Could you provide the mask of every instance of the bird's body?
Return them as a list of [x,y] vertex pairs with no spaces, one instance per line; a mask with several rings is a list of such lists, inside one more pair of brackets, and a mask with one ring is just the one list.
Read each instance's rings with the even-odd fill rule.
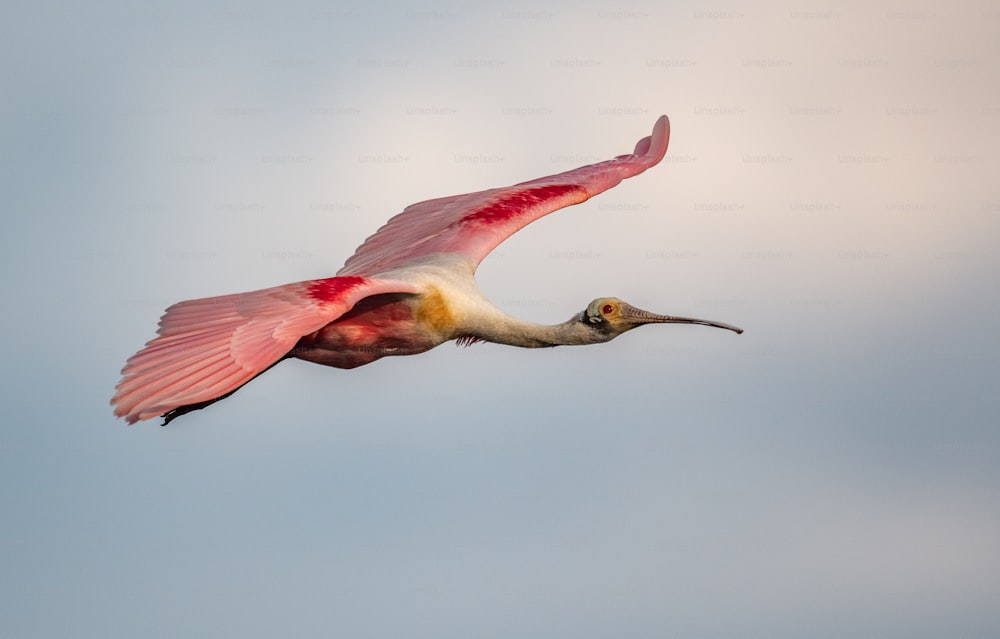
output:
[[548,326],[523,321],[505,314],[480,293],[473,278],[479,262],[498,244],[534,219],[569,205],[579,203],[658,163],[666,151],[669,129],[665,115],[658,120],[651,136],[640,140],[632,154],[514,186],[422,202],[408,207],[362,244],[336,276],[238,294],[180,302],[169,308],[161,319],[157,337],[128,361],[112,402],[116,414],[131,423],[161,415],[172,418],[227,397],[251,379],[287,357],[349,370],[387,356],[419,354],[450,340],[468,343],[483,341],[532,348],[605,342],[635,327],[651,323],[696,323],[742,332],[733,326],[700,320],[649,313],[614,298],[599,298],[564,323]]
[[348,312],[314,332],[301,338],[291,352],[292,357],[339,368],[354,368],[386,356],[419,354],[450,340],[472,334],[477,326],[499,311],[480,294],[473,278],[475,267],[470,261],[454,254],[437,254],[424,259],[420,264],[386,275],[413,285],[420,293],[387,293],[364,298]]

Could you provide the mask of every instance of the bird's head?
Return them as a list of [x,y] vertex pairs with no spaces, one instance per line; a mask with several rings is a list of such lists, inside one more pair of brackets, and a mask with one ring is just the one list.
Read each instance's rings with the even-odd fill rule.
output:
[[730,330],[740,334],[743,330],[732,325],[699,319],[657,314],[637,308],[617,298],[605,297],[594,299],[580,316],[580,321],[595,333],[596,341],[608,341],[630,330],[646,324],[667,323],[698,324]]

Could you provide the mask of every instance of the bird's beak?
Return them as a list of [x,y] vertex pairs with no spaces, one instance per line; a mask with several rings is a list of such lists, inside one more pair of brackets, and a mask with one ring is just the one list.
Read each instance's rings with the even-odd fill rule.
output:
[[699,319],[657,314],[623,303],[621,306],[621,320],[639,325],[654,323],[673,323],[696,324],[714,327],[729,330],[739,334],[743,333],[743,329],[728,324]]

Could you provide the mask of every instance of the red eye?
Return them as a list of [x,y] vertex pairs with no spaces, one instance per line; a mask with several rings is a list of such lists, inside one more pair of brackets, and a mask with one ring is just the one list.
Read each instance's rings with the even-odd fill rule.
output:
[[602,312],[603,314],[608,315],[612,313],[614,309],[614,306],[610,304],[605,304],[602,308]]

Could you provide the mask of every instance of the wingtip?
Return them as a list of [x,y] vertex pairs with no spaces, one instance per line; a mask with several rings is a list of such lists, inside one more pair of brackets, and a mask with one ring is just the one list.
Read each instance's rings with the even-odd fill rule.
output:
[[668,117],[662,114],[655,122],[651,135],[640,139],[636,145],[633,155],[651,160],[652,165],[658,163],[665,155],[669,142],[670,126]]
[[654,124],[653,130],[651,135],[652,139],[651,148],[656,149],[662,148],[664,154],[669,143],[670,129],[670,124],[668,116],[664,114],[660,116]]

